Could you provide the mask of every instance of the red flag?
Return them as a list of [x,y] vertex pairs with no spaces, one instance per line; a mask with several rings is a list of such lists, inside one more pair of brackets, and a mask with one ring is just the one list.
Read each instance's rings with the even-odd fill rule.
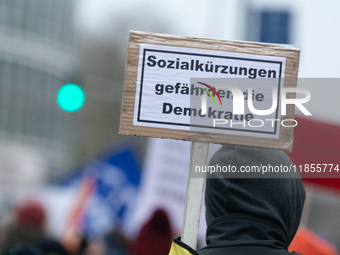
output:
[[[294,164],[298,166],[308,164],[309,166],[312,164],[328,164],[327,171],[328,172],[332,163],[334,168],[340,165],[340,125],[331,124],[324,122],[312,120],[306,118],[296,117],[298,124],[294,129],[294,141],[292,153],[288,153]],[[332,178],[304,178],[304,183],[313,183],[340,191],[340,172],[332,171]],[[323,176],[324,173],[315,173],[315,176]]]

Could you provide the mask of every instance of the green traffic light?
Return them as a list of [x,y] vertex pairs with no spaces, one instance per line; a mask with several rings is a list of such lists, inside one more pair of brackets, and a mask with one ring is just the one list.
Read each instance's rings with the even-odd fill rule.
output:
[[60,108],[65,111],[69,112],[73,112],[77,111],[82,108],[85,102],[85,93],[83,90],[79,85],[71,83],[70,83],[63,85],[59,90],[57,94],[57,102]]

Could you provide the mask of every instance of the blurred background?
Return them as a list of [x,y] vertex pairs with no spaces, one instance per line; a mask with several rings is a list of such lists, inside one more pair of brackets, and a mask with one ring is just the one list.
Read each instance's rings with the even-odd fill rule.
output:
[[[296,111],[299,124],[295,129],[293,153],[289,154],[296,164],[315,163],[340,164],[340,85],[339,80],[340,60],[340,2],[336,0],[313,1],[309,0],[162,0],[123,0],[0,0],[0,226],[7,230],[17,220],[15,212],[20,212],[21,204],[33,200],[40,203],[44,210],[44,233],[65,245],[70,253],[76,254],[86,250],[87,254],[138,254],[132,248],[142,228],[155,216],[174,237],[179,235],[183,213],[190,143],[140,137],[124,137],[118,134],[127,44],[130,30],[231,40],[242,40],[297,45],[301,47],[299,75],[299,86],[309,89],[313,98],[306,107],[313,115],[305,119],[300,111]],[[340,179],[309,179],[305,181],[308,194],[304,224],[325,240],[340,248],[340,221],[338,214],[340,207]],[[86,100],[82,108],[74,112],[67,112],[58,105],[56,98],[59,88],[68,83],[78,84],[85,92]],[[204,223],[200,235],[200,244],[204,244]],[[6,231],[0,237],[0,241],[6,242]],[[219,147],[212,146],[210,155]]]

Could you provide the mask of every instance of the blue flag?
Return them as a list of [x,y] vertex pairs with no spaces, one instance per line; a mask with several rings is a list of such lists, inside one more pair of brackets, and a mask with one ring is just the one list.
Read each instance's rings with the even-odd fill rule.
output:
[[86,188],[92,192],[85,192],[85,196],[88,195],[87,202],[80,225],[78,228],[84,236],[91,238],[101,237],[110,231],[116,228],[123,228],[126,213],[135,205],[140,179],[140,168],[136,158],[136,150],[131,147],[125,147],[118,150],[113,148],[96,158],[84,164],[75,170],[71,176],[58,183],[65,187],[79,187],[79,189],[84,189],[84,178],[91,179],[94,187]]

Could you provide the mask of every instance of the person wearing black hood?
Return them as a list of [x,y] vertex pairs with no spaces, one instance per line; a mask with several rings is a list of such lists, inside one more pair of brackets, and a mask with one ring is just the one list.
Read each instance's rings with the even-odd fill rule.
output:
[[[294,172],[291,167],[291,172],[268,174],[263,176],[268,178],[249,178],[249,176],[229,175],[225,173],[212,176],[214,178],[207,178],[205,196],[207,229],[206,240],[207,245],[197,252],[201,255],[279,255],[296,254],[287,251],[289,245],[293,239],[299,226],[305,198],[305,190],[298,172]],[[235,166],[238,171],[243,166],[282,166],[290,167],[293,163],[283,151],[278,150],[250,148],[235,146],[222,146],[214,155],[208,164],[212,166]]]
[[[179,239],[174,239],[171,248],[169,255],[278,255],[299,254],[295,252],[288,252],[288,247],[295,235],[299,226],[305,199],[305,190],[299,173],[294,171],[293,163],[283,151],[270,149],[261,149],[236,146],[222,146],[213,156],[209,163],[209,167],[226,167],[230,169],[234,167],[235,172],[207,174],[205,196],[207,229],[206,236],[207,245],[197,252]],[[241,173],[242,167],[265,167],[275,169],[283,169],[283,171],[267,173]]]

